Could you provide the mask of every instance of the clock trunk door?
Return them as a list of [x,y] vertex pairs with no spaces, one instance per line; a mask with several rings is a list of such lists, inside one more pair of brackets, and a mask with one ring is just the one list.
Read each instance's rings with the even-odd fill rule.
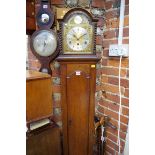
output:
[[[89,128],[89,102],[89,98],[90,98],[89,94],[89,90],[90,80],[87,72],[89,69],[89,65],[84,65],[84,69],[85,67],[87,71],[80,71],[80,67],[77,66],[79,65],[73,65],[70,69],[68,65],[68,69],[70,71],[66,71],[71,73],[67,76],[67,105],[68,113],[67,111],[68,131],[68,147],[69,155],[86,155],[88,154]],[[70,72],[72,69],[75,71],[71,72]],[[77,71],[76,68],[74,70],[74,67],[77,67]]]

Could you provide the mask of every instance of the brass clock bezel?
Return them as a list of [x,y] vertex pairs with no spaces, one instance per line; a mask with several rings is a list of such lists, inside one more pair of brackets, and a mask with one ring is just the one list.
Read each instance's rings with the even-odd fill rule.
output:
[[[67,12],[63,19],[61,19],[59,20],[60,28],[60,39],[61,43],[60,48],[60,54],[67,55],[95,55],[96,53],[96,36],[97,20],[95,19],[93,19],[90,13],[84,9],[80,8],[74,8],[76,9],[71,9],[71,10]],[[90,47],[80,51],[76,51],[69,48],[66,52],[65,49],[67,47],[66,42],[67,44],[66,38],[67,34],[65,33],[68,33],[64,31],[66,31],[64,28],[65,25],[73,16],[78,15],[78,14],[83,16],[88,19],[88,23],[89,25],[81,26],[82,27],[86,29],[87,29],[87,30],[89,34],[91,45],[88,46]],[[88,31],[88,26],[90,25],[92,27],[92,34],[90,35],[91,32]],[[71,27],[70,28],[70,29],[77,26],[76,24]],[[78,24],[79,26],[83,24]]]

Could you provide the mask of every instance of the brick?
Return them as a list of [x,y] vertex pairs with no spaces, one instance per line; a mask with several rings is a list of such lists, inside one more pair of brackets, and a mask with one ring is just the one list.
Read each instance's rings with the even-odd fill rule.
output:
[[128,37],[129,35],[129,28],[124,28],[123,31],[123,37]]
[[97,23],[98,28],[99,27],[103,27],[104,26],[104,22],[103,18],[99,18],[98,22]]
[[129,0],[126,0],[125,3],[125,5],[129,5]]
[[109,45],[113,44],[117,44],[118,42],[118,40],[116,39],[114,40],[103,40],[103,47],[105,48],[109,48]]
[[102,76],[102,82],[104,83],[108,83],[108,77],[106,76]]
[[128,116],[129,116],[129,109],[124,107],[122,109],[122,114]]
[[122,132],[127,132],[127,123],[126,125],[122,124],[121,123],[120,128]]
[[125,16],[124,19],[124,26],[129,26],[129,16]]
[[102,90],[102,86],[101,85],[97,85],[96,87],[96,91],[98,91]]
[[105,50],[103,50],[103,55],[104,57],[108,57],[109,55],[109,50],[107,49]]
[[129,44],[129,39],[123,39],[122,43],[125,44]]
[[129,89],[125,89],[124,97],[125,95],[125,97],[129,97]]
[[126,139],[126,133],[122,132],[120,132],[120,138],[124,140]]
[[106,39],[110,39],[118,37],[118,29],[114,30],[112,30],[106,31],[104,33],[104,38]]
[[100,113],[104,114],[104,110],[106,110],[104,108],[98,105],[97,108],[97,109]]
[[38,68],[38,70],[41,66],[40,62],[37,60],[29,60],[28,65],[29,63],[29,67],[31,67]]
[[102,69],[97,69],[96,72],[97,75],[101,75],[102,73]]
[[60,74],[60,70],[58,70],[54,69],[56,70],[52,70],[52,76],[54,77],[58,77]]
[[106,93],[106,99],[107,99],[116,103],[119,103],[119,96],[118,95],[114,95],[109,93]]
[[105,9],[107,10],[112,8],[112,6],[113,2],[111,1],[107,1],[105,4]]
[[111,102],[107,101],[103,99],[103,100],[99,102],[101,105],[111,110],[118,112],[119,110],[119,106],[118,105]]
[[122,123],[127,124],[128,124],[128,120],[130,119],[121,115],[120,120]]
[[[109,75],[118,76],[119,74],[119,69],[118,68],[114,68],[104,67],[102,69],[102,74]],[[121,69],[121,77],[126,77],[127,73],[126,69]]]
[[[113,77],[109,77],[108,79],[108,83],[116,85],[119,85],[119,78]],[[121,79],[120,82],[121,86],[126,87],[124,88],[129,88],[129,80],[127,79]]]
[[117,9],[118,10],[113,10],[106,12],[105,17],[107,18],[105,19],[118,18],[119,16],[119,10]]
[[118,113],[112,111],[108,109],[104,108],[104,113],[105,115],[110,117],[111,118],[118,119]]
[[129,107],[129,99],[127,98],[122,98],[122,105]]
[[[105,24],[106,24],[107,29],[112,28],[119,28],[119,20],[121,19],[118,18],[114,18],[116,19],[107,19]],[[124,27],[129,26],[129,16],[128,15],[124,17]]]
[[[114,85],[104,84],[102,84],[102,90],[105,90],[103,91],[114,93],[119,94],[119,87]],[[124,94],[124,90],[122,87],[121,90],[122,94]]]
[[[107,62],[107,66],[118,67],[119,67],[120,59],[118,58],[109,58]],[[127,67],[129,67],[129,59],[127,58],[123,58],[121,62],[121,67],[129,68]]]
[[60,93],[61,92],[61,88],[60,85],[53,85],[52,87],[52,91],[55,93]]
[[106,145],[105,148],[105,150],[111,154],[112,155],[114,155],[115,151],[111,148]]
[[96,44],[98,45],[102,45],[102,37],[101,36],[97,36],[96,39]]
[[100,0],[92,0],[92,7],[104,8],[105,6],[105,2]]
[[107,62],[108,60],[104,58],[102,60],[102,65],[107,66]]
[[108,131],[106,135],[107,137],[107,138],[116,143],[117,143],[118,138],[109,132]]
[[115,150],[116,150],[117,147],[118,149],[118,145],[115,143],[111,141],[107,138],[106,143],[106,144]]
[[29,51],[28,55],[28,59],[31,60],[37,60],[36,55],[35,57],[31,51]]
[[64,4],[64,0],[51,0],[51,4],[58,5]]
[[125,15],[129,15],[129,5],[126,5],[125,8]]

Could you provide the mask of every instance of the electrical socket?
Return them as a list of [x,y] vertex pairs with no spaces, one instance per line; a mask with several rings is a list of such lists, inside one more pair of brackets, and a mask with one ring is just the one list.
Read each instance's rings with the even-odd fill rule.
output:
[[127,44],[117,45],[119,44],[112,44],[111,46],[110,44],[109,51],[109,56],[119,56],[128,57],[129,55],[129,45]]

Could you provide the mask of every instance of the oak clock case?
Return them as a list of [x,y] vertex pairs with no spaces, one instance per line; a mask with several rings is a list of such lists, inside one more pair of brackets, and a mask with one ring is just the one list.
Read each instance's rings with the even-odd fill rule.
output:
[[49,29],[40,29],[36,31],[35,31],[31,37],[30,46],[32,50],[32,53],[38,58],[41,63],[41,66],[40,71],[43,72],[47,73],[52,74],[52,72],[50,68],[50,63],[57,55],[59,51],[58,48],[58,38],[56,34],[53,30]]
[[90,14],[86,11],[83,9],[74,9],[70,11],[65,15],[63,20],[60,20],[61,38],[62,39],[61,54],[84,54],[82,55],[89,54],[95,54],[95,48],[96,22],[92,19]]
[[36,16],[36,18],[37,24],[39,28],[51,28],[52,24],[53,26],[54,18],[54,12],[53,14],[51,7],[50,9],[50,5],[48,1],[49,0],[41,0],[40,5],[39,11],[38,12]]

